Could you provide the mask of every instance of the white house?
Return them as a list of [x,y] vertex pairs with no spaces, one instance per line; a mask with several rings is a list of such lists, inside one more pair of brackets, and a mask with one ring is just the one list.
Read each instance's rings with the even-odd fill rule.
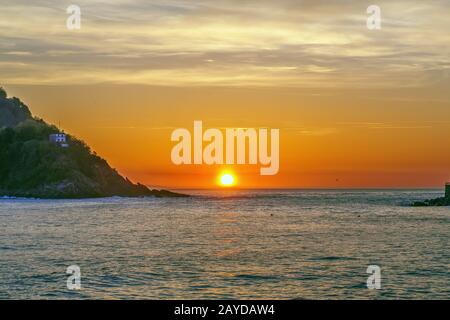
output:
[[66,136],[67,135],[63,133],[59,133],[57,134],[50,134],[49,137],[49,141],[53,143],[59,144],[62,147],[68,147]]

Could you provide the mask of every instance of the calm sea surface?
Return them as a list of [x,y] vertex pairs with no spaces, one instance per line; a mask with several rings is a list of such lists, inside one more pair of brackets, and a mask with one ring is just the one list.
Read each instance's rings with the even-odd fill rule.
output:
[[[0,199],[0,299],[25,298],[48,299],[70,298],[119,299],[227,299],[231,298],[292,299],[450,299],[450,207],[415,208],[406,206],[410,201],[441,196],[439,191],[298,191],[249,191],[191,192],[200,196],[187,199],[139,199],[115,198],[84,200],[44,200]],[[81,269],[81,291],[68,291],[66,268],[77,264]],[[378,265],[381,269],[381,290],[369,290],[366,285],[368,265]]]

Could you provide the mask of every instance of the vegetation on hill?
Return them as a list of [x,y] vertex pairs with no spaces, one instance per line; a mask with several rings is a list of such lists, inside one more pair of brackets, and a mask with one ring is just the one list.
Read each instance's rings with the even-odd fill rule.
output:
[[7,94],[5,90],[0,87],[0,127],[7,126],[7,127],[14,126],[28,119],[32,118],[31,112],[30,112],[28,107],[17,98],[15,97],[7,99]]
[[33,118],[27,106],[16,98],[7,98],[6,92],[0,88],[0,196],[34,197],[39,198],[79,198],[117,196],[181,196],[178,194],[163,190],[151,190],[140,184],[135,184],[123,177],[115,170],[110,167],[106,161],[97,155],[82,141],[67,134],[69,148],[63,148],[59,145],[49,141],[49,135],[61,131],[55,126],[49,125],[42,120]]

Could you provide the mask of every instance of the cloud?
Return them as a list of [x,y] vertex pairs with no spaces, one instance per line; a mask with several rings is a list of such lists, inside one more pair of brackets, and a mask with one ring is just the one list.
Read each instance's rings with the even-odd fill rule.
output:
[[332,128],[304,127],[287,127],[283,128],[280,128],[281,130],[294,133],[295,135],[310,136],[326,136],[335,134],[339,132],[340,131],[336,128]]
[[422,86],[434,79],[445,81],[446,72],[450,67],[450,21],[447,16],[450,6],[449,1],[377,1],[382,11],[382,30],[371,31],[366,28],[366,4],[349,1],[233,0],[149,1],[76,1],[81,8],[82,18],[81,30],[70,31],[65,28],[65,4],[55,0],[35,1],[30,5],[28,0],[13,1],[0,1],[0,65],[8,65],[2,71],[2,80],[10,84],[72,84],[108,82],[171,85],[180,86],[201,85],[252,86],[345,87],[387,87]]
[[395,129],[428,129],[433,128],[437,126],[448,125],[450,121],[429,121],[423,120],[419,122],[417,121],[411,122],[413,121],[406,121],[394,123],[386,122],[349,122],[339,123],[345,127],[362,128],[373,129],[378,130],[378,129],[382,130]]

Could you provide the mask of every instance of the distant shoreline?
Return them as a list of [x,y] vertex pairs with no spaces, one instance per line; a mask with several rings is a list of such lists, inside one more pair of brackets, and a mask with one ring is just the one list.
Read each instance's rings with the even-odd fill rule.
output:
[[[177,198],[181,198],[196,197],[191,195],[175,193],[173,191],[174,196],[158,196],[154,195],[134,196],[122,196],[118,195],[110,196],[86,197],[58,198],[53,198],[31,197],[9,196],[4,195],[0,195],[0,201],[3,200],[85,200],[108,199],[115,199],[113,198],[122,199],[144,199]],[[171,192],[166,190],[160,190],[164,191]]]

